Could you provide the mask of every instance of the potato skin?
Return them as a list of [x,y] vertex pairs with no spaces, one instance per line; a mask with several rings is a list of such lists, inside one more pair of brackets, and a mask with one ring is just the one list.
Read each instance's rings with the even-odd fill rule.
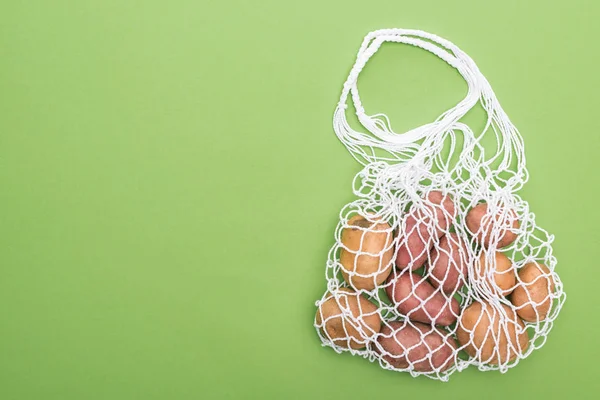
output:
[[[479,362],[497,365],[512,361],[520,354],[525,352],[529,344],[529,339],[523,323],[512,309],[505,305],[501,304],[508,318],[505,324],[501,324],[501,314],[488,303],[480,302],[474,302],[463,310],[457,326],[456,334],[460,346],[466,346],[464,349],[469,356],[476,358]],[[517,332],[517,328],[522,329],[521,334]],[[473,342],[470,336],[473,332]],[[482,353],[477,354],[478,350]]]
[[[340,296],[340,304],[345,308],[349,308],[351,315],[355,318],[360,318],[357,325],[347,317],[342,315],[342,311],[335,298],[330,292],[327,298],[317,309],[315,321],[320,328],[323,335],[329,338],[332,342],[341,347],[356,349],[364,348],[367,344],[381,330],[381,318],[376,305],[352,290],[347,288],[340,288],[338,292],[344,293]],[[365,338],[354,326],[359,325],[367,335]]]
[[455,356],[456,344],[453,338],[439,329],[428,325],[416,322],[411,323],[394,321],[386,323],[381,331],[376,349],[381,354],[383,359],[396,369],[406,369],[412,365],[414,371],[424,372],[445,371],[455,364]]
[[396,266],[400,269],[406,269],[410,264],[411,270],[415,270],[421,267],[427,259],[429,249],[432,245],[431,236],[427,229],[427,225],[421,222],[417,222],[416,218],[412,215],[408,215],[406,222],[406,233],[400,240],[396,260]]
[[453,294],[463,286],[466,280],[468,270],[466,258],[468,253],[467,252],[466,244],[457,233],[448,233],[440,239],[439,245],[432,248],[431,252],[429,272],[431,276],[429,280],[434,287],[440,287],[446,293]]
[[456,218],[457,212],[455,205],[450,195],[444,194],[440,191],[432,191],[427,194],[427,200],[436,205],[441,207],[435,207],[436,223],[437,224],[436,228],[438,236],[439,237],[443,235]]
[[[489,288],[493,290],[496,289],[497,293],[503,296],[507,296],[514,290],[516,283],[516,274],[511,260],[501,252],[495,252],[493,259],[494,259],[494,264],[489,263],[486,258],[486,254],[483,250],[479,258],[479,263],[475,263],[475,271],[479,278],[487,281]],[[489,270],[493,270],[491,278],[488,274]]]
[[390,275],[386,288],[386,292],[389,298],[397,308],[400,313],[406,316],[411,320],[429,324],[433,323],[441,326],[447,326],[455,322],[459,313],[459,303],[454,297],[447,298],[442,292],[435,288],[424,278],[408,271],[399,274],[395,272]]
[[[488,203],[480,203],[474,207],[467,213],[466,220],[466,224],[468,229],[476,238],[479,243],[486,248],[490,247],[492,236],[493,225],[499,223],[499,216],[493,216],[488,214]],[[515,241],[517,234],[511,231],[508,226],[501,226],[500,231],[501,235],[496,248],[503,248],[509,245]],[[515,212],[511,210],[510,212],[515,219],[512,223],[512,229],[517,229],[520,227],[520,223],[516,218]]]
[[[438,238],[443,235],[456,216],[456,209],[454,203],[449,195],[445,195],[440,191],[431,191],[426,196],[427,200],[433,204],[425,204],[425,208],[428,208],[429,213],[423,211],[415,208],[411,210],[406,220],[406,230],[402,232],[396,258],[396,265],[400,270],[405,269],[410,265],[412,270],[416,270],[424,264],[428,257],[429,250],[433,243],[433,238],[428,228],[431,227]],[[433,219],[428,215],[434,215]]]
[[[355,215],[348,222],[349,227],[343,229],[341,236],[341,242],[347,248],[342,248],[340,253],[341,273],[348,284],[358,290],[372,290],[385,281],[393,267],[392,259],[394,254],[393,241],[393,236],[390,225],[385,221],[373,222],[361,215]],[[370,275],[366,277],[355,274]],[[358,254],[363,252],[372,254]]]
[[550,270],[545,265],[532,262],[524,265],[518,272],[519,280],[511,296],[511,301],[517,309],[516,312],[523,320],[530,322],[536,322],[545,320],[552,304],[552,300],[549,296],[554,292],[555,286]]

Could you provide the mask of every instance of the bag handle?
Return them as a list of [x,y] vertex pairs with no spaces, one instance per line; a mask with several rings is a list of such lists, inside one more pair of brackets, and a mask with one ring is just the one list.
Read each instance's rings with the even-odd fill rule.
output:
[[[342,92],[334,114],[333,126],[337,136],[360,163],[364,165],[379,161],[405,161],[415,155],[421,146],[417,143],[420,139],[438,137],[449,130],[465,130],[466,126],[458,121],[480,101],[491,119],[500,125],[507,146],[511,144],[522,145],[518,132],[501,108],[489,84],[472,59],[454,44],[438,36],[420,30],[398,29],[382,29],[370,33],[365,37],[357,55],[356,60],[343,86]],[[392,130],[387,116],[383,114],[367,115],[362,104],[357,86],[358,77],[367,63],[384,42],[404,43],[423,49],[437,56],[459,72],[469,86],[465,98],[456,105],[443,113],[433,122],[412,129],[402,134],[398,134]],[[349,94],[351,97],[360,123],[371,135],[353,130],[348,124],[345,113]],[[375,154],[374,148],[384,149],[392,158],[381,157]],[[365,147],[371,150],[366,152]]]

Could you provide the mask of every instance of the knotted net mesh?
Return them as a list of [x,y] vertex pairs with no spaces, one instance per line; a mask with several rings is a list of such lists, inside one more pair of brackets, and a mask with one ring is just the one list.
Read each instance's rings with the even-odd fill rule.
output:
[[[347,80],[334,115],[334,129],[338,137],[364,168],[355,177],[352,188],[357,199],[343,207],[326,266],[327,291],[318,302],[314,324],[324,346],[362,356],[384,368],[446,381],[452,373],[474,365],[482,371],[497,370],[504,372],[544,344],[566,298],[561,281],[555,271],[556,260],[552,253],[553,236],[537,225],[527,202],[517,194],[528,179],[522,138],[499,104],[492,89],[471,58],[453,44],[435,35],[416,30],[390,29],[372,32],[366,36]],[[459,71],[468,86],[468,96],[433,122],[400,134],[394,133],[387,117],[382,114],[366,115],[359,97],[357,79],[365,64],[384,42],[409,44],[431,52]],[[486,112],[486,122],[483,130],[475,131],[461,120],[476,104]],[[365,133],[351,129],[346,117],[349,95]],[[482,143],[485,137],[494,137],[496,144],[495,152],[490,152]]]

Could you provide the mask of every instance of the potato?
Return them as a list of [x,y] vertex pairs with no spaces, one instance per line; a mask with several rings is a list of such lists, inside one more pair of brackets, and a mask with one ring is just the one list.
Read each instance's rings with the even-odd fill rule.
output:
[[[436,228],[438,237],[442,236],[446,232],[448,228],[454,221],[456,217],[456,208],[452,199],[448,194],[444,194],[440,191],[432,191],[427,194],[427,200],[436,205],[434,206],[436,218]],[[432,206],[426,205],[428,207]]]
[[475,358],[479,362],[497,365],[506,363],[513,360],[520,354],[525,352],[529,344],[529,338],[523,323],[511,308],[503,304],[501,306],[507,317],[501,314],[499,310],[486,302],[474,302],[463,311],[457,325],[456,335],[460,346],[466,346],[464,349],[468,355]]
[[438,238],[442,236],[454,219],[456,215],[456,209],[452,200],[449,195],[445,195],[439,191],[432,191],[427,194],[427,200],[435,205],[425,203],[424,207],[429,212],[413,207],[406,220],[406,227],[400,238],[396,260],[396,266],[400,269],[406,269],[409,265],[411,270],[415,270],[421,267],[427,259],[429,251],[433,243],[433,237],[429,230],[433,231]]
[[381,330],[375,350],[381,354],[381,358],[397,369],[405,369],[410,367],[415,371],[424,372],[445,371],[455,364],[455,358],[456,344],[453,338],[446,333],[437,328],[416,322],[411,323],[405,322],[388,322]]
[[486,252],[482,251],[478,263],[475,263],[475,270],[478,277],[487,282],[489,288],[502,296],[508,296],[513,290],[516,283],[516,274],[512,262],[507,256],[500,252],[494,252],[491,264],[487,259]]
[[377,222],[369,221],[365,216],[355,215],[348,222],[349,227],[342,230],[341,241],[344,246],[340,254],[341,271],[344,278],[350,285],[356,289],[372,290],[387,279],[393,266],[392,258],[394,253],[393,244],[393,235],[389,224],[383,221]]
[[[488,214],[488,205],[485,203],[480,203],[474,207],[467,213],[466,220],[466,224],[468,229],[476,238],[479,243],[488,249],[492,241],[499,237],[496,248],[502,248],[507,246],[515,241],[517,234],[511,230],[519,229],[520,225],[516,213],[512,210],[509,211],[512,221],[508,220],[502,220],[500,215],[492,216]],[[498,235],[493,231],[499,230]]]
[[451,297],[446,297],[439,289],[435,289],[426,279],[408,271],[399,274],[394,272],[390,275],[386,289],[387,295],[397,308],[399,312],[412,320],[429,324],[433,323],[442,326],[447,326],[455,322],[459,313],[459,302],[455,299]]
[[406,233],[400,241],[396,258],[396,266],[400,269],[406,269],[409,265],[411,270],[415,270],[421,267],[427,259],[429,249],[432,245],[431,236],[427,229],[426,225],[422,223],[418,223],[413,215],[408,215],[406,222]]
[[533,262],[524,265],[518,272],[519,280],[511,296],[511,301],[517,309],[516,312],[523,320],[530,322],[536,322],[544,320],[547,316],[552,304],[552,300],[550,294],[554,292],[555,286],[550,270],[544,265]]
[[[347,348],[358,349],[362,348],[378,334],[381,328],[381,318],[377,306],[366,299],[359,294],[348,288],[341,288],[338,290],[339,298],[339,303],[333,295],[328,293],[327,298],[319,306],[316,315],[315,322],[325,337],[329,338],[333,343],[341,347]],[[342,308],[350,313],[352,317],[343,315]]]
[[453,294],[464,285],[468,273],[467,262],[468,253],[465,242],[455,233],[449,233],[440,239],[439,245],[432,248],[431,252],[429,274],[430,272],[430,283],[435,287],[440,287],[446,293]]

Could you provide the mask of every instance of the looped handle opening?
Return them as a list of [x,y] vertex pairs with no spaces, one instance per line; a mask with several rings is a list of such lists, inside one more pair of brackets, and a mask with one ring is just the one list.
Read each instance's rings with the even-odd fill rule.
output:
[[[452,43],[438,36],[420,30],[398,29],[384,29],[371,32],[365,37],[357,55],[356,60],[345,82],[334,116],[334,129],[337,135],[357,160],[363,164],[363,160],[370,162],[379,160],[374,153],[367,154],[360,150],[360,146],[380,148],[391,153],[395,153],[410,150],[414,151],[419,146],[415,143],[426,137],[437,136],[451,129],[458,127],[458,121],[481,100],[489,103],[488,113],[499,107],[492,90],[472,59]],[[401,134],[394,132],[387,116],[383,114],[367,115],[361,101],[357,85],[358,77],[367,63],[385,42],[401,43],[421,48],[433,54],[458,71],[468,85],[466,97],[456,105],[443,113],[433,122],[415,128]],[[371,135],[355,131],[348,124],[345,113],[349,94],[350,95],[360,123]]]

